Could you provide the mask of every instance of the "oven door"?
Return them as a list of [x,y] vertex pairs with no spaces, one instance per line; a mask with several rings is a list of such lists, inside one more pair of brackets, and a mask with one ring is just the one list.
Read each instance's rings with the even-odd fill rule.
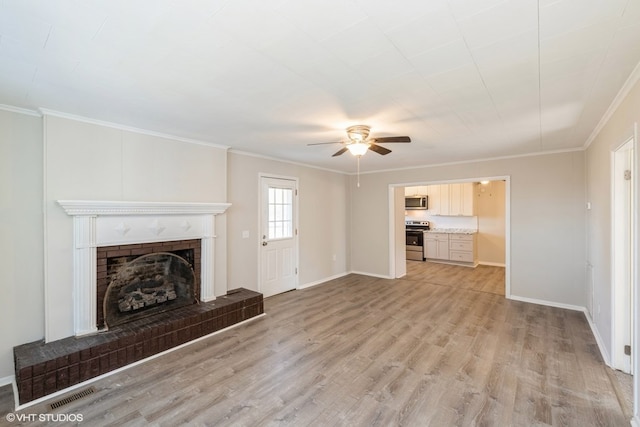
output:
[[424,235],[423,231],[419,230],[406,230],[406,246],[419,246],[421,249],[423,245],[423,239]]
[[409,260],[424,261],[423,252],[423,237],[424,235],[422,231],[412,230],[406,230],[406,259]]

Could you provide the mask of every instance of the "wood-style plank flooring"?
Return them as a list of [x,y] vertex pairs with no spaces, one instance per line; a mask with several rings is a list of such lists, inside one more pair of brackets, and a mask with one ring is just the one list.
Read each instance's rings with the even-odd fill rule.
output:
[[[230,426],[516,426],[629,426],[629,418],[623,414],[608,368],[604,364],[583,313],[507,300],[503,296],[483,290],[498,289],[499,285],[484,283],[459,267],[410,263],[408,275],[404,279],[387,280],[352,274],[312,288],[278,295],[265,300],[265,316],[94,383],[97,393],[51,412],[44,402],[21,412],[82,414],[84,426],[203,425]],[[4,414],[11,410],[12,401],[7,392],[0,392],[0,425],[19,425],[5,422]],[[501,277],[493,268],[477,270],[479,275]]]

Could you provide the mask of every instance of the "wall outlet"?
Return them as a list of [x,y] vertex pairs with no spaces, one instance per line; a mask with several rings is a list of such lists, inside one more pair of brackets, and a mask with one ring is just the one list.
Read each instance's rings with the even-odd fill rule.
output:
[[336,261],[337,257],[336,259],[336,254],[333,254],[332,257],[332,261]]
[[250,235],[249,230],[245,230],[243,231],[242,232],[242,238],[245,239],[249,238]]

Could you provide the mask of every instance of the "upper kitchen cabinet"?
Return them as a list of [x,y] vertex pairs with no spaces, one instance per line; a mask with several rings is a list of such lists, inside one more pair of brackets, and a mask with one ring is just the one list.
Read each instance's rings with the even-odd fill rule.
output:
[[476,216],[474,191],[476,183],[469,183],[461,183],[433,185],[427,187],[427,194],[429,197],[429,212],[434,215],[453,216]]
[[405,187],[405,196],[422,196],[427,195],[427,186],[413,186],[409,187]]

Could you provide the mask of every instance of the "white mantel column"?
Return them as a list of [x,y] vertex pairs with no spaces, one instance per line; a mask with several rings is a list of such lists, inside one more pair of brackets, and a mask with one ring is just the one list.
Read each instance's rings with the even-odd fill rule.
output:
[[73,253],[74,275],[73,279],[74,305],[74,332],[76,336],[89,334],[97,332],[96,317],[96,294],[97,290],[95,285],[97,276],[96,255],[96,243],[95,228],[96,216],[74,216],[74,249]]
[[204,232],[201,241],[201,293],[200,297],[203,302],[215,300],[214,285],[215,280],[214,271],[215,260],[214,253],[216,235],[215,234],[215,217],[212,215],[203,216],[203,230]]

